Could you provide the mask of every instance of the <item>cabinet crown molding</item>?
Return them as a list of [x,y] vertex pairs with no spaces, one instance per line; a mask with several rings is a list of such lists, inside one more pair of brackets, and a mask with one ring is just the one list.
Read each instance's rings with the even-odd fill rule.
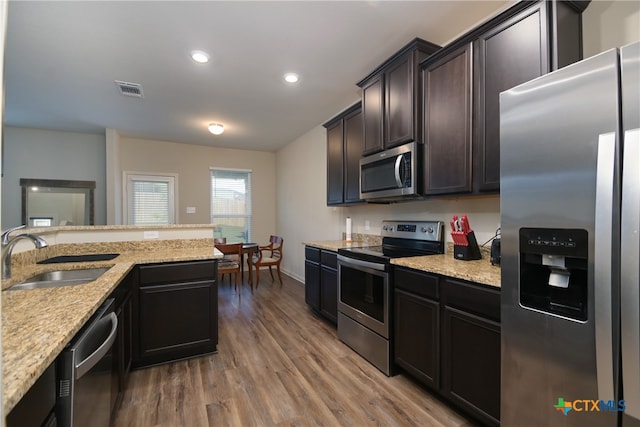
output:
[[416,37],[379,66],[363,79],[357,83],[357,86],[362,87],[371,79],[375,77],[385,70],[391,64],[398,59],[411,52],[421,52],[430,55],[439,50],[442,47],[431,42]]

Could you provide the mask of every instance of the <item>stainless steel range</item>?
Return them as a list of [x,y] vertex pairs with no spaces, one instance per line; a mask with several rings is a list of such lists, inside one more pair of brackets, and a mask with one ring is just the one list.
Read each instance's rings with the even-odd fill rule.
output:
[[338,249],[338,337],[362,356],[387,375],[393,375],[393,338],[391,334],[393,314],[391,263],[392,258],[438,254],[444,253],[444,223],[440,221],[395,221],[385,220],[382,227],[382,246]]

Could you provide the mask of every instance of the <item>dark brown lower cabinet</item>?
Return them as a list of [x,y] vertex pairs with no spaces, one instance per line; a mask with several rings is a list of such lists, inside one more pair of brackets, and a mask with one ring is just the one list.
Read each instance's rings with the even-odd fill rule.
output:
[[337,274],[337,253],[333,251],[307,246],[305,248],[305,302],[312,308],[334,324],[337,323],[338,301]]
[[141,367],[196,356],[216,351],[218,342],[217,307],[217,288],[216,277],[217,263],[212,261],[170,263],[139,266],[137,298],[136,327],[134,331],[134,366]]
[[399,290],[395,290],[395,312],[397,313],[395,321],[395,363],[426,385],[438,390],[439,380],[439,302],[420,297],[414,294]]
[[6,417],[5,422],[6,427],[56,427],[55,413],[54,409],[56,401],[56,385],[55,362],[50,365],[25,394]]
[[483,285],[404,268],[396,267],[394,271],[395,321],[395,363],[408,374],[438,393],[451,403],[485,425],[499,425],[500,412],[501,350],[500,321],[500,290]]
[[305,303],[315,310],[320,311],[321,304],[320,281],[321,272],[320,267],[320,249],[318,248],[306,246],[305,249]]
[[500,411],[500,324],[496,322],[446,306],[443,312],[443,335],[448,338],[443,342],[442,355],[442,395],[473,414],[486,425],[499,425]]
[[321,300],[321,304],[320,311],[325,317],[334,323],[337,323],[338,308],[337,269],[337,252],[323,250],[321,253],[321,274],[320,278]]

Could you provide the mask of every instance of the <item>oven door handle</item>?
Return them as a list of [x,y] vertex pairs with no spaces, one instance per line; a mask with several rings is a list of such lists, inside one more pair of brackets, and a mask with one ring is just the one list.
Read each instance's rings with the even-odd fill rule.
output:
[[338,262],[339,262],[345,265],[350,266],[354,266],[372,269],[380,271],[385,271],[387,265],[378,263],[360,260],[348,257],[341,255],[337,255]]

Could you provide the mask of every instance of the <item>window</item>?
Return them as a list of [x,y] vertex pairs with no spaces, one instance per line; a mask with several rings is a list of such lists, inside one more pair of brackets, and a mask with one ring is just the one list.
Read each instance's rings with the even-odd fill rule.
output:
[[251,171],[224,169],[211,169],[211,223],[218,225],[214,233],[214,237],[225,237],[229,243],[234,242],[251,242],[252,211],[251,206]]
[[126,204],[128,224],[135,225],[166,225],[175,223],[175,209],[174,186],[175,176],[167,176],[126,174],[127,194]]

